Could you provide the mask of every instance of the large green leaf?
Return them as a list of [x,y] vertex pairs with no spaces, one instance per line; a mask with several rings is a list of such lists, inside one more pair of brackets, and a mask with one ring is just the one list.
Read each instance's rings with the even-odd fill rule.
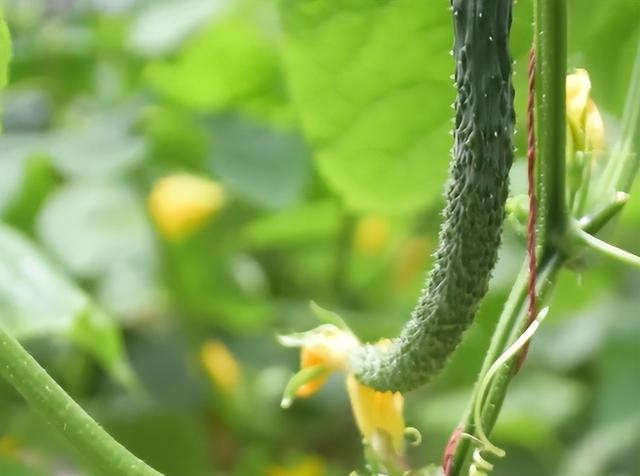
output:
[[318,168],[332,186],[355,208],[404,211],[421,207],[440,195],[448,163],[450,142],[448,134],[452,112],[449,108],[455,93],[446,71],[454,71],[449,54],[452,37],[447,1],[427,2],[423,0],[317,0],[311,1],[283,0],[281,11],[285,30],[284,57],[292,91],[302,122],[304,132],[315,149]]
[[214,174],[227,188],[253,204],[264,208],[279,209],[295,204],[300,200],[309,181],[311,168],[308,150],[298,134],[282,131],[273,130],[259,124],[238,119],[217,120],[213,125],[215,148],[211,163],[211,168]]
[[155,309],[158,302],[158,291],[154,275],[157,264],[153,233],[147,219],[142,198],[124,184],[108,182],[74,181],[63,186],[50,195],[37,218],[36,231],[45,248],[55,256],[67,270],[77,277],[98,280],[97,298],[102,306],[120,317],[133,317],[150,312]]
[[267,90],[274,88],[278,78],[277,58],[273,47],[260,29],[249,21],[233,18],[226,18],[222,21],[214,21],[186,44],[180,55],[170,61],[157,61],[147,65],[144,76],[146,80],[158,94],[169,101],[197,111],[215,111],[224,109],[260,95]]
[[38,218],[37,225],[38,236],[47,248],[69,271],[82,278],[95,278],[104,274],[115,265],[122,261],[133,260],[140,266],[146,266],[154,260],[154,251],[153,235],[146,217],[143,202],[132,190],[122,184],[76,181],[64,185],[49,197]]
[[20,338],[57,334],[67,335],[82,347],[92,354],[121,381],[131,384],[131,377],[123,353],[121,338],[113,322],[100,310],[96,307],[87,295],[76,287],[51,265],[26,238],[5,225],[0,223],[0,326]]

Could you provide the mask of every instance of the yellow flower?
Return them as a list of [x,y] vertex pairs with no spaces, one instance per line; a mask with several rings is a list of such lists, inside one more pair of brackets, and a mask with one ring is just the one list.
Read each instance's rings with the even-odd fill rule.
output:
[[225,192],[219,184],[209,179],[185,173],[178,173],[157,180],[148,198],[149,211],[161,234],[169,240],[180,240],[190,235],[201,227],[225,205]]
[[300,364],[302,371],[316,368],[321,370],[317,375],[298,386],[295,392],[295,397],[309,397],[318,391],[325,382],[332,371],[340,371],[346,368],[349,353],[358,345],[358,341],[350,331],[341,329],[331,324],[325,324],[305,333],[288,336],[281,336],[280,340],[283,345],[291,347],[300,347]]
[[234,393],[242,379],[242,369],[227,347],[220,341],[212,340],[207,342],[202,346],[200,354],[201,361],[209,377],[212,381],[219,389],[228,394]]
[[367,254],[375,254],[381,251],[389,239],[390,233],[390,229],[389,220],[383,216],[371,214],[363,217],[358,220],[356,224],[353,239],[353,247],[356,251]]
[[4,436],[0,437],[0,455],[5,456],[17,456],[20,450],[20,446],[18,442],[14,437],[9,435]]
[[[301,348],[301,370],[291,378],[285,390],[282,405],[285,409],[290,405],[294,397],[307,397],[315,393],[324,383],[332,371],[343,371],[346,375],[346,384],[356,422],[365,443],[372,451],[371,455],[381,464],[386,467],[403,468],[405,425],[403,414],[404,398],[399,392],[379,392],[368,386],[358,382],[354,376],[348,372],[348,361],[351,353],[361,344],[339,317],[314,305],[312,308],[316,314],[327,323],[307,332],[280,337],[280,342],[285,346]],[[377,344],[383,346],[390,343],[387,339]]]
[[295,465],[288,467],[284,467],[279,465],[270,467],[266,472],[266,476],[322,476],[326,474],[326,468],[323,460],[314,456],[307,456]]
[[573,150],[586,152],[604,149],[604,126],[602,118],[595,103],[591,98],[591,84],[588,72],[583,69],[576,69],[574,73],[567,76],[566,83],[566,112],[569,128],[568,138],[570,139]]
[[404,398],[400,392],[380,392],[358,382],[353,375],[347,375],[347,386],[352,408],[357,425],[365,441],[379,454],[388,454],[390,448],[387,446],[391,443],[393,451],[397,457],[404,454],[405,424],[403,414]]

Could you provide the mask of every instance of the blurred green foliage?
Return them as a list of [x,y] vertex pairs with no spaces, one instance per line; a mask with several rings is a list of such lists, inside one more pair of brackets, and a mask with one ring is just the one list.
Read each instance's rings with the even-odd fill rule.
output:
[[[340,380],[334,380],[315,397],[282,412],[278,399],[298,357],[278,346],[273,335],[316,325],[306,303],[311,299],[341,312],[362,338],[374,339],[396,333],[413,305],[435,244],[451,140],[448,133],[452,99],[449,2],[330,0],[162,0],[4,0],[4,9],[14,44],[9,86],[2,92],[3,129],[0,146],[0,322],[20,337],[49,372],[126,446],[169,476],[230,475],[300,476],[343,475],[362,465],[360,443]],[[564,274],[551,303],[551,315],[533,343],[531,358],[511,389],[494,438],[509,451],[495,475],[640,476],[640,366],[639,273],[586,255],[584,270]],[[409,455],[416,466],[439,461],[449,435],[461,417],[494,324],[525,251],[520,236],[507,229],[500,265],[476,323],[444,372],[431,386],[407,396],[407,422],[424,433],[424,443]],[[569,65],[590,71],[594,98],[606,117],[608,143],[615,140],[640,29],[640,3],[636,0],[572,0],[569,13]],[[0,386],[0,475],[91,475],[82,459],[25,407],[10,387]],[[157,178],[182,170],[214,179],[230,196],[223,211],[183,241],[166,240],[154,229],[145,202]],[[531,0],[517,1],[512,38],[519,123],[523,127],[526,56],[531,40]],[[202,344],[223,341],[239,365],[237,388],[223,388],[202,363]],[[608,239],[637,253],[640,200],[632,190],[631,202]],[[524,164],[520,158],[513,169],[513,193],[523,191]],[[524,151],[524,133],[515,140]]]

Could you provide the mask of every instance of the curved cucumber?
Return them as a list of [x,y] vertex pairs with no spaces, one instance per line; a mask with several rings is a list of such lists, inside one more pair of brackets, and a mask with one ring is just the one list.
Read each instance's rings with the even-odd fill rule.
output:
[[486,293],[500,244],[508,187],[508,175],[513,159],[512,136],[514,124],[513,91],[511,76],[512,63],[508,47],[508,42],[512,16],[512,0],[451,0],[455,33],[454,54],[456,65],[455,79],[457,91],[453,155],[446,195],[447,201],[433,268],[427,278],[425,287],[411,317],[396,340],[387,348],[365,344],[355,352],[350,363],[351,369],[360,381],[379,390],[409,391],[425,383],[441,370],[448,357],[455,349],[475,315],[480,301]]

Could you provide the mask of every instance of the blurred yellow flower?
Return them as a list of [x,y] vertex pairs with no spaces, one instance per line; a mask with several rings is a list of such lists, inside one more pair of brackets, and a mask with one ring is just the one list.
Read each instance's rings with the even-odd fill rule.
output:
[[227,347],[220,341],[212,340],[207,342],[202,346],[200,354],[201,361],[211,381],[222,391],[230,395],[235,392],[242,379],[242,369]]
[[0,455],[7,456],[15,456],[19,454],[20,446],[17,440],[12,436],[7,435],[0,438]]
[[369,254],[375,254],[381,251],[388,241],[390,236],[390,227],[389,220],[383,216],[371,214],[363,217],[358,220],[355,226],[353,241],[353,249],[359,252]]
[[379,454],[389,455],[391,448],[396,457],[404,454],[405,424],[403,414],[404,398],[400,392],[380,392],[358,382],[352,374],[347,376],[347,386],[352,408],[357,425],[365,441]]
[[315,456],[307,456],[295,465],[287,467],[281,466],[279,465],[270,467],[266,472],[266,476],[324,476],[326,473],[326,466],[323,460]]
[[[403,414],[404,398],[400,392],[381,392],[358,382],[353,374],[349,373],[348,362],[350,354],[361,344],[339,316],[312,304],[312,310],[326,323],[310,331],[291,335],[279,336],[280,341],[284,346],[301,348],[301,370],[291,378],[284,392],[282,407],[287,408],[295,397],[307,397],[315,393],[324,383],[332,371],[343,371],[346,375],[346,385],[356,423],[366,445],[371,451],[367,452],[368,457],[375,458],[376,464],[381,464],[387,468],[401,469],[405,467],[404,458],[405,436],[406,430]],[[383,340],[376,345],[383,346],[390,345],[390,340]]]
[[225,205],[225,192],[219,184],[207,178],[184,173],[178,173],[156,180],[148,199],[148,208],[153,219],[161,234],[169,240],[180,240],[193,233],[201,227]]
[[568,138],[571,142],[572,150],[586,152],[604,149],[604,126],[602,118],[595,103],[591,98],[591,84],[588,72],[583,69],[576,69],[574,73],[567,76],[566,81],[566,112],[569,128]]
[[300,347],[300,365],[302,370],[316,368],[323,369],[318,375],[304,382],[295,392],[295,396],[304,398],[312,395],[317,392],[327,379],[332,371],[340,371],[346,368],[349,353],[359,344],[353,333],[330,324],[326,324],[318,327],[309,332],[290,336],[280,336],[280,340],[283,345],[291,347]]

